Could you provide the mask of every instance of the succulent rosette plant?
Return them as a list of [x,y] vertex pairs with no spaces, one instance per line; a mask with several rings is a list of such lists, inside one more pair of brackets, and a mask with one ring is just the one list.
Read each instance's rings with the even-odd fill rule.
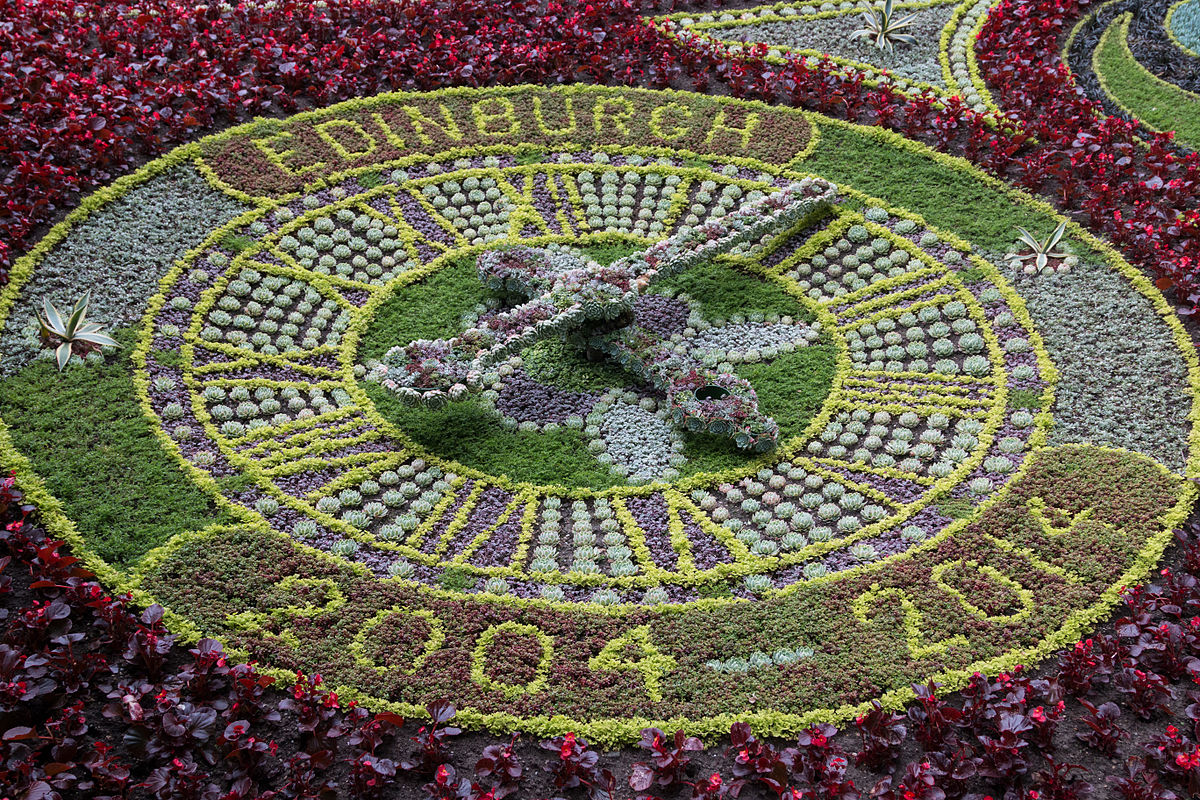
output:
[[748,381],[731,374],[713,374],[694,369],[677,376],[667,390],[672,417],[677,424],[692,432],[704,432],[733,439],[738,448],[754,452],[767,452],[774,448],[778,441],[779,427],[775,421],[759,412],[756,393]]

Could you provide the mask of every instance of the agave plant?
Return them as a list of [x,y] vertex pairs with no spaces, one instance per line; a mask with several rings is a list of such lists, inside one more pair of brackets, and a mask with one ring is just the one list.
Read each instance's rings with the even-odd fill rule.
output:
[[48,297],[43,299],[44,316],[38,316],[41,340],[48,346],[54,347],[59,372],[63,370],[73,354],[83,356],[104,346],[116,346],[117,342],[103,332],[99,323],[86,322],[86,317],[90,296],[90,289],[77,302],[66,320]]
[[1024,227],[1016,226],[1019,233],[1019,241],[1031,248],[1032,252],[1023,254],[1018,254],[1014,257],[1019,261],[1035,259],[1035,267],[1039,271],[1046,266],[1050,258],[1066,258],[1069,254],[1061,252],[1053,252],[1060,242],[1064,235],[1067,222],[1063,221],[1046,239],[1040,241]]
[[873,38],[875,47],[880,50],[893,51],[895,43],[916,44],[917,40],[912,34],[899,32],[911,25],[916,17],[916,13],[897,18],[893,11],[893,0],[886,0],[883,7],[863,12],[865,26],[853,32],[849,37],[851,41],[861,38]]

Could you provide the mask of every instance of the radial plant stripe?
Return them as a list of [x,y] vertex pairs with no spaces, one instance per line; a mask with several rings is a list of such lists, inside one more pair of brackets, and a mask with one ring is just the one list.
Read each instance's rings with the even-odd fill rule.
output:
[[[54,403],[1,402],[5,451],[58,534],[68,537],[113,586],[166,606],[176,631],[216,637],[270,670],[319,672],[348,697],[406,712],[448,695],[468,724],[627,741],[649,722],[714,733],[747,716],[764,733],[855,714],[873,699],[901,703],[913,681],[961,685],[972,671],[1035,661],[1108,611],[1119,589],[1150,569],[1193,499],[1196,356],[1160,294],[1101,242],[1070,226],[1053,271],[1029,274],[1010,257],[1019,224],[1043,238],[1060,222],[1049,209],[954,160],[888,134],[789,109],[683,93],[595,88],[513,88],[383,96],[233,129],[184,148],[93,197],[22,263],[0,302],[14,359],[0,390],[36,382]],[[454,348],[507,324],[519,299],[497,282],[496,253],[520,245],[546,266],[587,264],[587,276],[666,253],[694,253],[683,269],[627,286],[621,323],[601,331],[607,344],[530,324],[463,392],[438,392],[395,371],[443,368],[396,355],[420,339]],[[68,367],[58,383],[37,343],[21,336],[26,311],[45,291],[66,299],[73,288],[54,283],[109,225],[155,234],[144,285],[108,299],[120,347]],[[749,388],[779,435],[749,448],[674,407],[644,354]],[[167,473],[181,488],[160,501],[165,524],[132,523],[117,547],[102,517],[71,514],[89,473],[69,460],[71,446],[137,457],[123,497],[152,496]],[[76,445],[22,434],[121,400],[141,409],[142,427],[98,431]],[[795,196],[820,197],[800,214],[771,216]],[[938,194],[910,192],[912,175],[935,180]],[[1075,302],[1091,286],[1103,286],[1104,303]],[[195,205],[182,225],[162,215]]]

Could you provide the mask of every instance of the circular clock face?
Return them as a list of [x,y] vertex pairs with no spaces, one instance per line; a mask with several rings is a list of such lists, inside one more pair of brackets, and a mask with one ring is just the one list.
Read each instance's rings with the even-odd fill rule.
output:
[[[42,505],[114,584],[164,605],[181,633],[216,637],[273,670],[317,672],[363,703],[407,709],[447,696],[480,726],[500,719],[543,733],[572,729],[617,742],[650,722],[683,721],[713,732],[747,716],[786,730],[841,716],[932,676],[952,685],[982,666],[1024,663],[1068,640],[1155,560],[1189,501],[1194,357],[1162,297],[1115,254],[1077,228],[1043,271],[1012,256],[1018,223],[1047,235],[1060,221],[1048,210],[957,162],[900,139],[806,113],[696,95],[625,90],[521,88],[376,97],[285,120],[256,123],[196,142],[113,187],[49,236],[6,292],[4,386],[53,371],[28,337],[28,299],[69,300],[71,264],[107,246],[111,275],[92,281],[98,316],[116,332],[122,348],[68,368],[50,394],[108,379],[125,387],[145,431],[130,496],[161,497],[161,517],[129,530],[126,550],[110,552],[105,526],[71,499]],[[643,375],[561,333],[532,339],[484,378],[482,390],[439,405],[411,405],[377,376],[414,340],[451,339],[507,313],[518,300],[488,289],[477,264],[482,254],[519,245],[595,270],[701,228],[719,232],[731,216],[797,181],[816,177],[837,187],[833,202],[644,288],[619,335],[651,342],[655,351],[746,382],[780,433],[766,454],[676,420],[669,398]],[[0,406],[14,450],[59,493],[79,483],[36,435],[34,410]]]

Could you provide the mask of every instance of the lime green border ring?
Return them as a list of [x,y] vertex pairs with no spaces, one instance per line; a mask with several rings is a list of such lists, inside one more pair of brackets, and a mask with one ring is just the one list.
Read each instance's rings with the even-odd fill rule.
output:
[[[1188,382],[1193,393],[1185,474],[1187,478],[1175,507],[1164,517],[1162,531],[1148,541],[1118,582],[1105,591],[1097,602],[1072,614],[1064,625],[1037,645],[928,677],[952,691],[963,687],[975,671],[991,674],[1042,659],[1072,642],[1106,616],[1119,601],[1123,588],[1143,580],[1159,561],[1176,528],[1186,520],[1200,490],[1194,482],[1200,475],[1200,362],[1190,336],[1165,299],[1148,278],[1122,258],[1118,252],[1075,223],[1068,221],[1068,232],[1103,254],[1106,261],[1152,303],[1153,307],[1168,326],[1188,365]],[[504,713],[459,712],[459,720],[468,726],[496,731],[521,729],[542,737],[575,731],[600,744],[611,745],[635,740],[644,726],[684,727],[697,736],[723,736],[734,721],[748,721],[760,735],[785,735],[819,721],[841,722],[869,710],[870,702],[798,714],[767,712],[716,715],[699,721],[679,717],[663,720],[641,718],[585,722],[558,716],[523,719]],[[95,554],[25,457],[15,447],[6,425],[0,420],[0,460],[13,469],[28,499],[39,508],[42,523],[51,535],[65,541],[88,568],[115,591],[128,591],[137,605],[150,605],[155,599],[139,587],[137,577],[127,578]],[[22,284],[29,279],[38,263],[85,217],[137,186],[175,166],[189,162],[199,154],[195,142],[181,147],[91,195],[13,266],[9,285],[0,297],[0,320],[10,311]],[[961,158],[943,154],[893,133],[803,112],[810,121],[855,131],[881,144],[934,160],[945,167],[972,177],[1033,211],[1059,216],[1052,206],[981,172]],[[411,716],[423,716],[423,709],[404,703],[383,703],[350,687],[334,687],[342,697]],[[191,621],[167,609],[165,619],[183,642],[195,642],[204,635]],[[209,530],[182,534],[146,557],[140,567],[162,560],[185,541],[206,536]],[[886,708],[900,708],[916,698],[911,689],[900,689],[878,698]],[[263,120],[234,128],[216,137],[239,135],[258,125],[275,125],[274,120]],[[291,671],[264,667],[259,671],[285,681],[295,677]],[[353,100],[313,114],[338,113],[367,101]],[[229,504],[234,513],[253,527],[256,519]],[[325,553],[297,544],[298,548],[318,558],[329,558]],[[541,90],[541,86],[510,87],[504,91]],[[621,92],[627,89],[586,87],[591,91]],[[655,93],[665,97],[680,93],[668,90]],[[211,479],[191,469],[192,478]],[[231,649],[231,655],[243,657],[247,654]],[[380,96],[401,98],[412,95],[394,94]],[[465,90],[480,94],[489,90]],[[616,608],[607,613],[625,613]],[[514,598],[505,602],[523,603]]]
[[[1200,125],[1192,125],[1189,111],[1194,110],[1200,113],[1200,95],[1163,80],[1149,70],[1138,61],[1128,43],[1129,28],[1132,17],[1132,12],[1125,12],[1116,16],[1105,29],[1092,52],[1091,66],[1102,91],[1109,101],[1128,117],[1135,120],[1151,132],[1174,131],[1175,138],[1185,146],[1200,147]],[[1130,105],[1129,92],[1123,100],[1110,84],[1116,82],[1116,75],[1111,72],[1106,75],[1101,66],[1102,55],[1114,40],[1123,64],[1133,74],[1127,76],[1126,89],[1143,88],[1152,95],[1140,98],[1143,111],[1139,112]],[[1170,114],[1148,105],[1156,100],[1161,104],[1172,104],[1178,113]],[[1138,87],[1129,87],[1129,81],[1142,81]],[[1147,116],[1153,117],[1152,121],[1147,121]]]
[[[538,493],[570,498],[643,496],[663,489],[663,484],[620,485],[599,490],[527,483],[487,474],[432,453],[413,443],[381,415],[353,377],[357,336],[373,315],[375,304],[383,302],[398,288],[409,285],[441,269],[448,259],[484,249],[484,245],[459,247],[374,289],[375,295],[358,311],[339,350],[342,387],[357,403],[359,410],[375,425],[406,445],[408,449],[388,459],[398,459],[409,453],[424,456],[459,474],[453,486],[461,486],[464,473],[525,496]],[[899,505],[864,485],[856,489],[897,509],[893,513],[850,534],[828,542],[814,543],[784,555],[726,563],[701,572],[691,567],[682,569],[675,582],[690,585],[718,579],[739,578],[805,561],[903,523],[921,508],[937,500],[980,463],[1003,414],[1007,390],[1006,382],[993,376],[996,388],[979,448],[950,475],[933,482],[918,499]],[[440,562],[436,554],[421,553],[411,545],[379,540],[333,516],[314,510],[275,487],[259,463],[226,450],[225,456],[281,504],[308,516],[347,537],[386,551],[394,551],[411,560],[430,565]],[[994,267],[973,254],[970,261],[999,289],[1030,338],[1042,374],[1048,384],[1030,446],[1044,445],[1057,375],[1038,333],[1019,296]],[[782,458],[808,459],[794,449],[826,425],[842,398],[841,388],[846,372],[852,368],[844,338],[838,336],[834,318],[828,308],[792,287],[781,284],[780,288],[810,309],[833,334],[833,341],[838,347],[836,370],[829,396],[804,432],[791,440]],[[797,253],[855,224],[865,225],[873,235],[888,237],[931,270],[945,272],[940,280],[967,296],[959,281],[929,256],[899,236],[847,208],[840,217]],[[618,578],[557,572],[541,575],[539,579],[588,587],[603,585],[634,588],[657,584],[665,573],[648,567],[637,575]],[[670,498],[695,486],[737,480],[781,456],[777,451],[747,465],[722,472],[699,473],[668,485]],[[383,187],[303,213],[279,230],[286,233],[332,208],[348,207],[388,190]],[[968,303],[973,317],[983,326],[993,367],[999,368],[999,348],[995,336],[988,328],[982,310],[972,298]],[[367,466],[348,471],[319,492],[326,496],[371,476]],[[482,567],[461,563],[457,566],[478,577],[527,578],[512,567]],[[635,238],[625,234],[601,233],[577,237],[545,236],[524,242],[620,240]],[[640,552],[646,548],[635,523],[618,504],[617,517],[622,522],[631,547]],[[708,523],[706,529],[741,556],[749,555],[746,547],[723,529]],[[911,274],[877,281],[872,287],[847,294],[842,302],[851,302],[859,294],[867,296],[891,284],[904,284]],[[193,400],[193,411],[211,435],[215,434],[215,424],[198,398]],[[219,240],[223,230],[236,228],[256,218],[262,210],[256,209],[231,222],[208,238]],[[222,277],[194,308],[199,320],[226,279]],[[966,252],[971,246],[954,235],[928,226],[943,240]],[[756,270],[765,280],[778,281],[786,270],[785,262],[766,270]],[[712,173],[692,168],[675,168],[672,172],[695,178],[711,177]],[[526,549],[532,534],[529,519],[524,520],[520,537],[521,547]],[[863,202],[887,204],[844,186],[846,194]],[[259,243],[234,259],[234,266],[265,247]],[[149,326],[143,329],[142,352],[148,352],[152,335]],[[324,178],[327,183],[371,168],[360,168]],[[905,478],[906,474],[881,467],[875,471],[887,477]],[[434,524],[433,516],[409,538],[414,541]],[[148,321],[165,301],[161,294],[152,301]],[[863,322],[889,315],[884,307],[859,320]],[[919,217],[893,208],[892,213],[926,225]],[[487,169],[468,169],[446,174],[487,174]],[[745,188],[759,187],[759,182],[729,179]],[[763,163],[763,169],[772,175],[787,171]],[[196,346],[185,342],[183,352],[189,359]],[[185,258],[170,275],[176,276],[187,268]],[[177,448],[172,448],[186,468],[192,468]],[[138,375],[143,394],[147,392],[145,375]],[[729,603],[746,602],[736,597],[715,601]],[[1009,477],[1013,481],[1025,472],[1024,466]],[[437,511],[449,505],[453,498],[446,496]],[[275,434],[299,423],[293,422],[275,430]],[[251,441],[255,434],[246,434],[238,442]],[[475,490],[467,502],[473,503],[479,495]],[[772,591],[785,593],[796,590],[791,587]],[[811,468],[820,472],[824,467],[814,462]],[[316,497],[315,491],[305,498],[311,503]],[[701,516],[696,521],[704,527],[707,521]],[[195,377],[188,375],[184,378],[190,385]],[[256,527],[267,524],[256,517]],[[169,275],[163,282],[165,287],[172,279]],[[319,463],[318,457],[304,463]],[[642,561],[650,563],[648,554]]]

